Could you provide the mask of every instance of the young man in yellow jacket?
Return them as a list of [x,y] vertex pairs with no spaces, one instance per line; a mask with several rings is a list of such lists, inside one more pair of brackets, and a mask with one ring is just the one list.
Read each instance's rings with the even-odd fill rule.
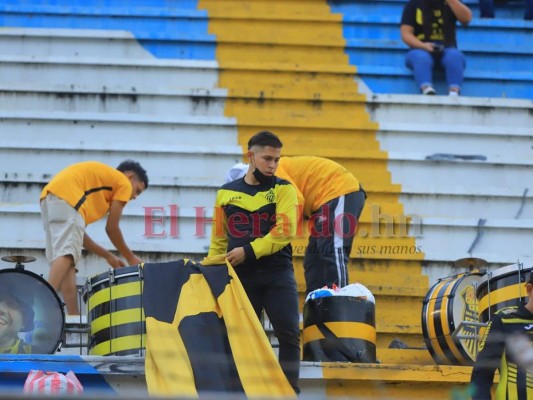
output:
[[[281,157],[276,175],[281,178],[293,184],[297,191],[298,203],[300,207],[299,217],[309,219],[310,235],[304,258],[304,268],[307,293],[322,287],[335,285],[342,287],[349,283],[348,274],[348,262],[358,221],[366,199],[366,195],[358,180],[340,164],[326,158],[311,156],[298,156],[296,157]],[[248,168],[247,164],[239,163],[229,170],[226,180],[229,181],[240,178]]]
[[234,268],[258,317],[264,309],[268,316],[279,342],[279,360],[281,368],[294,390],[298,392],[300,353],[299,310],[297,287],[293,271],[291,241],[296,233],[297,213],[297,197],[295,188],[287,180],[281,179],[276,175],[282,144],[277,136],[267,131],[260,131],[249,140],[247,156],[250,163],[241,179],[226,183],[218,190],[210,246],[208,256],[212,257],[223,254]]

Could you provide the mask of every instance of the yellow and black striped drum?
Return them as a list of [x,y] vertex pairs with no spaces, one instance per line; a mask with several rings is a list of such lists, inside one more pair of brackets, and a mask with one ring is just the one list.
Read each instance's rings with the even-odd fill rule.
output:
[[533,269],[531,265],[527,266],[521,263],[517,263],[487,272],[479,284],[476,294],[478,300],[479,316],[481,322],[488,322],[496,312],[506,307],[516,306],[521,302],[525,302],[527,296],[525,288],[525,283]]
[[462,322],[478,322],[476,293],[476,287],[482,277],[481,273],[474,272],[461,274],[441,279],[430,289],[423,303],[422,314],[422,327],[424,340],[436,364],[453,365],[471,365],[475,359],[477,351],[477,327],[462,324],[459,337],[451,337]]
[[89,355],[143,355],[145,347],[145,322],[142,297],[143,289],[142,270],[140,266],[132,266],[115,269],[95,276],[88,281],[84,289],[84,298],[88,303],[88,322],[90,326],[90,333],[88,351]]
[[375,303],[364,297],[339,296],[313,298],[304,303],[303,316],[303,361],[339,361],[365,363],[376,363],[376,355]]

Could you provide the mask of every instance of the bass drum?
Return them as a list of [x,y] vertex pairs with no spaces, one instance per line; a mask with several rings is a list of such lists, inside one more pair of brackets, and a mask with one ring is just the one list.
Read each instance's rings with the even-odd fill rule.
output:
[[58,350],[64,339],[65,319],[63,304],[56,292],[41,276],[21,268],[0,270],[0,340],[5,345],[0,345],[0,353],[21,354],[53,354]]
[[[435,362],[442,365],[472,365],[477,353],[477,329],[473,326],[463,325],[460,334],[463,338],[452,338],[453,334],[461,322],[478,322],[476,294],[476,287],[482,276],[480,272],[461,274],[441,279],[430,289],[424,300],[422,310],[422,327],[424,340]],[[472,337],[471,339],[463,336]]]
[[142,297],[143,290],[142,269],[139,265],[112,269],[107,272],[97,275],[88,281],[84,289],[84,298],[88,303],[88,320],[90,327],[90,335],[88,347],[88,354],[93,355],[144,355],[145,345],[145,335],[146,331]]
[[525,283],[533,269],[532,265],[525,265],[521,263],[517,263],[488,272],[481,280],[476,293],[479,306],[479,314],[481,322],[488,322],[495,313],[503,308],[516,306],[527,299],[525,287]]

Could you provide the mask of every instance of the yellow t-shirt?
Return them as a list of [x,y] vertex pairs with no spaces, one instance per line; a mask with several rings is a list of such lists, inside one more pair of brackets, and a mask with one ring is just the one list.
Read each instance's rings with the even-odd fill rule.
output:
[[320,206],[337,197],[356,191],[360,190],[360,183],[353,175],[341,165],[331,160],[325,158],[312,156],[296,156],[294,157],[281,157],[277,170],[275,175],[290,182],[297,189],[298,204],[303,207],[303,213],[305,217],[309,217],[313,212],[318,210]]
[[50,193],[64,200],[79,212],[83,217],[87,225],[104,217],[109,211],[110,205],[113,200],[128,202],[131,198],[133,189],[131,183],[124,173],[114,168],[102,163],[94,161],[88,161],[71,165],[58,173],[42,190],[40,200]]

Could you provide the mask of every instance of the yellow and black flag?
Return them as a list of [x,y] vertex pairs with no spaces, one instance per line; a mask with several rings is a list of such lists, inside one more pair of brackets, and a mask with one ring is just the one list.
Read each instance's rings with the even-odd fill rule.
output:
[[175,395],[195,397],[202,393],[221,392],[241,393],[249,397],[267,396],[272,397],[294,397],[295,393],[284,375],[261,325],[231,265],[222,258],[218,257],[197,263],[187,260],[181,260],[165,263],[146,263],[143,267],[144,284],[143,299],[146,322],[146,358],[145,365],[147,386],[150,395],[161,396]]

